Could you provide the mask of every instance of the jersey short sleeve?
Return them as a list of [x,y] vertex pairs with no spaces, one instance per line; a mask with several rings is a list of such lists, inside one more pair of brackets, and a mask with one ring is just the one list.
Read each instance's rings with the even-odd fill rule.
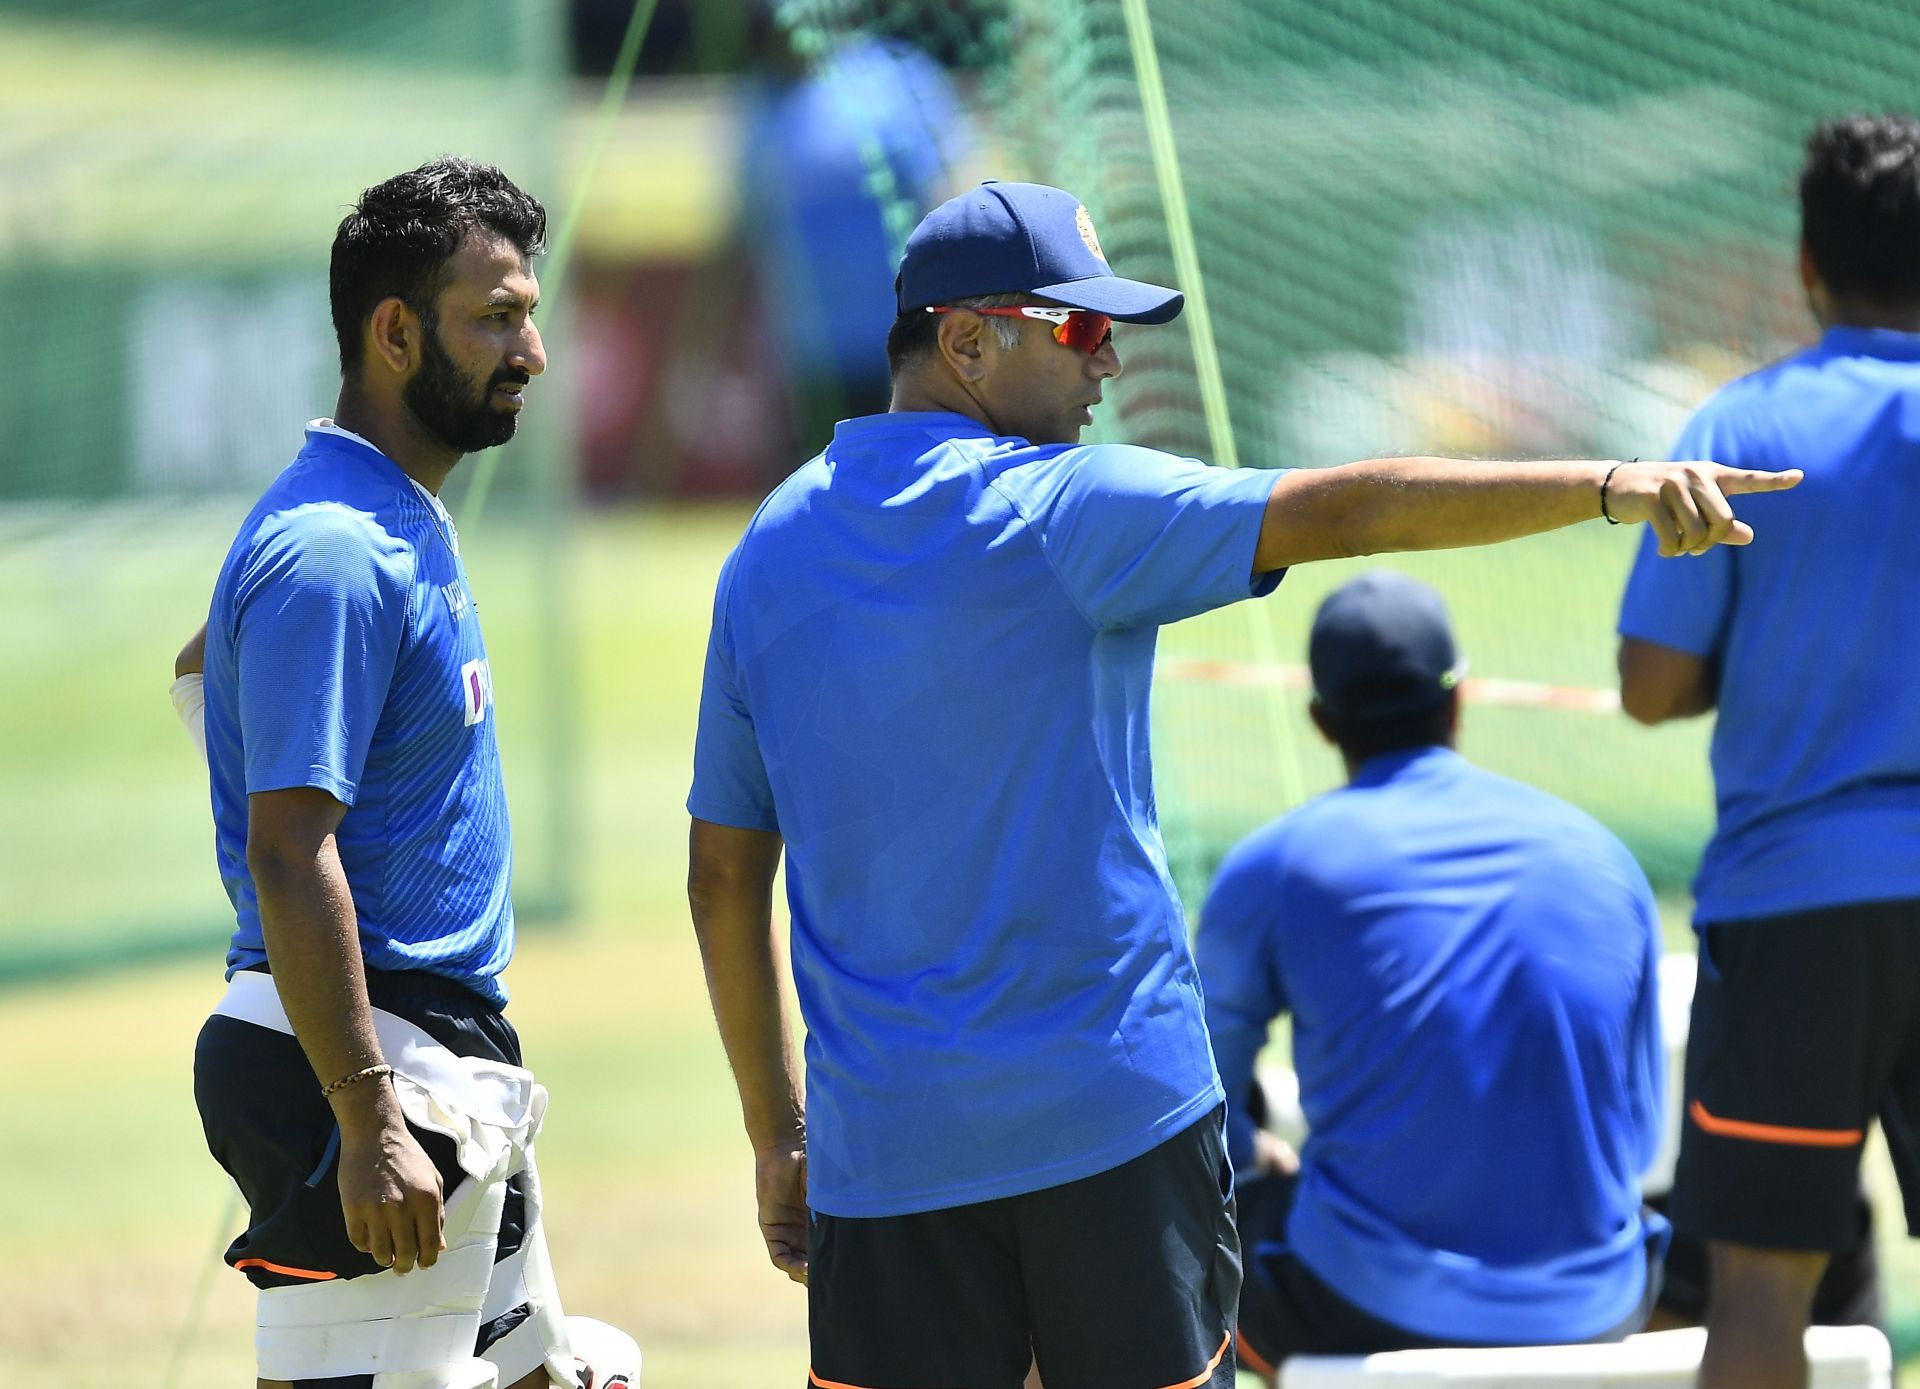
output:
[[1253,576],[1253,565],[1273,472],[1225,469],[1135,446],[1096,445],[1064,451],[1048,460],[1004,473],[996,482],[1032,526],[1054,572],[1079,610],[1097,629],[1164,624],[1274,589],[1282,573]]
[[233,620],[238,709],[245,752],[245,789],[249,793],[300,787],[320,788],[348,806],[353,804],[396,665],[407,621],[414,558],[405,545],[353,510],[331,505],[308,505],[286,514],[279,525],[262,532],[236,592]]
[[1257,1058],[1272,1020],[1288,1007],[1274,952],[1275,917],[1282,897],[1267,836],[1257,836],[1227,856],[1206,901],[1194,947],[1205,1000],[1207,1025],[1228,1103],[1228,1151],[1235,1168],[1245,1168],[1253,1159],[1253,1123],[1247,1108]]
[[718,583],[704,672],[695,747],[693,784],[686,809],[696,818],[735,828],[775,831],[779,829],[772,792],[750,712],[739,685],[727,604],[738,553],[737,549],[726,561]]
[[[1645,530],[1623,597],[1618,629],[1621,636],[1647,641],[1704,658],[1716,654],[1729,615],[1738,549],[1720,544],[1701,555],[1662,559],[1658,554],[1658,537],[1650,525]],[[1744,466],[1735,438],[1711,407],[1692,418],[1676,442],[1672,456],[1680,460],[1709,460],[1736,467]]]

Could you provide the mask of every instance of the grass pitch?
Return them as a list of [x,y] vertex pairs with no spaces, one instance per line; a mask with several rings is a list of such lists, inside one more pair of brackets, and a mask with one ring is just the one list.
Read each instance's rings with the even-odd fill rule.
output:
[[[16,1199],[0,1237],[0,1302],[12,1309],[0,1341],[0,1382],[82,1389],[246,1384],[252,1376],[249,1289],[214,1261],[237,1227],[227,1184],[205,1153],[189,1096],[192,1038],[219,989],[226,905],[213,876],[203,777],[163,698],[173,652],[200,614],[239,506],[189,516],[44,514],[0,520],[0,596],[16,658],[0,699],[0,959],[22,960],[51,947],[134,961],[115,973],[13,986],[0,996],[0,1053],[13,1058],[13,1121],[0,1125],[0,1166]],[[805,1377],[804,1295],[767,1265],[754,1228],[750,1164],[683,908],[684,797],[712,579],[745,514],[724,508],[597,515],[557,553],[499,522],[470,539],[467,556],[490,639],[517,827],[546,825],[569,793],[582,909],[565,929],[529,929],[510,975],[514,1016],[555,1099],[540,1149],[555,1257],[569,1307],[628,1327],[642,1343],[652,1389],[762,1389]],[[1594,574],[1555,608],[1548,585],[1516,586],[1509,555],[1430,557],[1416,569],[1444,584],[1480,675],[1604,680],[1609,647],[1579,654],[1585,667],[1502,663],[1481,634],[1522,624],[1536,645],[1558,621],[1568,646],[1605,639],[1622,538],[1576,531],[1564,539]],[[1619,755],[1621,787],[1634,785],[1638,731],[1620,720],[1514,712],[1515,730],[1470,713],[1470,753],[1532,759],[1547,780]],[[1212,739],[1237,753],[1241,814],[1265,815],[1256,753],[1271,746],[1263,711],[1235,696]],[[560,580],[579,663],[562,687],[541,686],[535,624],[551,619],[528,597],[542,577]],[[1314,598],[1343,575],[1326,565],[1293,576],[1259,616],[1276,624],[1280,657],[1297,661]],[[556,713],[573,722],[586,757],[579,781],[554,785],[525,749]],[[1236,614],[1224,613],[1168,634],[1167,650],[1245,654]],[[1889,1245],[1886,1275],[1895,1320],[1920,1315],[1920,1262],[1903,1240]],[[1169,817],[1185,792],[1181,747],[1163,740]],[[1188,739],[1177,690],[1160,695],[1164,731]],[[1882,1157],[1873,1169],[1886,1214],[1896,1210]],[[193,953],[148,957],[149,945],[174,936]],[[1689,746],[1653,758],[1683,772]]]

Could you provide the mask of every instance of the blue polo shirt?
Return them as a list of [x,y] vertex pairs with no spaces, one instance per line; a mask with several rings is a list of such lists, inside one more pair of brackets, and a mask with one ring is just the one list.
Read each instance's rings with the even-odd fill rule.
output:
[[[1432,1339],[1531,1345],[1593,1338],[1630,1316],[1645,1292],[1648,1237],[1663,1237],[1664,1221],[1642,1212],[1639,1176],[1654,1158],[1661,1132],[1665,1062],[1658,1017],[1658,915],[1645,877],[1621,843],[1585,814],[1542,792],[1479,769],[1444,747],[1385,754],[1364,764],[1350,786],[1321,796],[1243,841],[1221,866],[1196,941],[1215,1050],[1230,1100],[1229,1150],[1238,1166],[1252,1159],[1252,1122],[1239,1110],[1272,1018],[1289,1010],[1301,1105],[1310,1128],[1287,1232],[1293,1254],[1340,1295],[1372,1315]],[[1251,1277],[1274,1250],[1246,1250]]]
[[324,791],[348,807],[336,835],[367,965],[386,970],[421,970],[455,979],[498,1005],[507,997],[499,977],[514,948],[509,824],[494,729],[492,675],[452,521],[438,501],[363,438],[317,420],[298,455],[270,486],[242,525],[217,579],[209,619],[205,663],[206,729],[218,864],[238,921],[228,956],[228,973],[266,961],[256,891],[246,861],[248,795],[303,786]]
[[1741,497],[1741,513],[1757,531],[1754,544],[1666,562],[1644,545],[1624,593],[1619,633],[1702,657],[1718,672],[1718,714],[1710,749],[1719,818],[1695,885],[1699,924],[1768,916],[1846,903],[1920,896],[1920,624],[1914,617],[1920,565],[1920,335],[1842,327],[1828,330],[1817,345],[1726,386],[1706,403],[1681,434],[1673,456],[1759,469],[1802,468],[1806,480],[1790,493]]
[[1133,446],[1036,446],[950,413],[876,415],[841,423],[828,449],[779,486],[755,517],[719,577],[688,810],[710,823],[779,832],[785,839],[794,975],[804,1016],[810,1205],[827,1215],[880,1216],[972,1203],[1076,1180],[1134,1159],[1221,1103],[1185,928],[1155,819],[1147,705],[1157,626],[1273,588],[1279,575],[1251,576],[1272,473],[1227,471]]

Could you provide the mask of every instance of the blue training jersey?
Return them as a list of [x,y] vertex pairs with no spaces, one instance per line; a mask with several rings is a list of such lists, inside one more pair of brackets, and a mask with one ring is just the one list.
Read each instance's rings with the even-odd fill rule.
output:
[[509,824],[494,727],[491,671],[452,521],[436,499],[365,440],[320,420],[309,426],[306,444],[247,516],[218,576],[209,617],[205,670],[206,728],[218,864],[238,921],[228,956],[228,973],[266,961],[255,888],[245,859],[249,794],[298,787],[318,787],[348,807],[336,835],[367,965],[384,970],[420,970],[453,978],[497,1004],[507,997],[500,976],[514,948]]
[[1818,344],[1723,388],[1688,422],[1673,456],[1757,469],[1802,468],[1806,479],[1792,492],[1739,498],[1740,512],[1757,532],[1753,545],[1665,561],[1644,544],[1625,591],[1619,633],[1702,657],[1716,674],[1719,704],[1711,751],[1719,820],[1695,884],[1699,924],[1769,916],[1846,903],[1920,896],[1920,627],[1912,614],[1920,583],[1920,334],[1841,327],[1828,330]]
[[1157,626],[1273,588],[1279,577],[1251,575],[1272,473],[1229,471],[1131,446],[1035,446],[951,413],[877,415],[841,423],[828,449],[779,486],[755,517],[719,578],[701,705],[690,813],[717,824],[779,832],[785,838],[794,974],[804,1016],[810,1205],[830,1215],[881,1216],[977,1202],[1076,1180],[1133,1159],[1202,1117],[1221,1101],[1185,928],[1157,827],[1149,756],[1148,702]]
[[[1302,1109],[1310,1127],[1287,1233],[1294,1255],[1340,1295],[1374,1316],[1434,1339],[1525,1345],[1590,1339],[1626,1319],[1644,1296],[1648,1238],[1664,1236],[1664,1221],[1641,1210],[1640,1176],[1653,1159],[1661,1132],[1665,1064],[1658,1011],[1658,920],[1650,889],[1627,849],[1588,816],[1547,794],[1474,767],[1449,749],[1434,747],[1383,755],[1364,764],[1350,786],[1322,796],[1247,838],[1224,862],[1206,905],[1196,944],[1213,1040],[1230,1101],[1229,1151],[1240,1166],[1252,1159],[1252,1126],[1243,1109],[1270,1020],[1289,1010]],[[1245,1250],[1253,1277],[1264,1250]]]

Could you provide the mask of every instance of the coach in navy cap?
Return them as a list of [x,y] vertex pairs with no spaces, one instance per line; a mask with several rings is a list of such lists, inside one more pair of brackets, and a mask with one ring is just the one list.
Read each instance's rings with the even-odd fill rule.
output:
[[896,283],[896,297],[902,314],[977,296],[1019,292],[1106,315],[1120,322],[1155,324],[1169,322],[1181,312],[1185,298],[1179,291],[1116,276],[1107,262],[1086,206],[1064,190],[1040,184],[989,181],[944,203],[928,214],[909,238]]
[[[816,1383],[1017,1385],[1034,1358],[1049,1389],[1232,1384],[1239,1254],[1222,1173],[1224,1101],[1154,807],[1147,703],[1158,626],[1275,589],[1287,565],[1342,555],[1487,542],[1600,516],[1654,522],[1673,551],[1744,538],[1721,492],[1780,484],[1706,464],[1516,463],[1395,458],[1293,474],[1217,468],[1146,447],[1080,441],[1122,363],[1114,325],[1166,323],[1183,308],[1179,290],[1116,276],[1081,199],[1043,184],[986,183],[932,210],[909,239],[895,285],[899,312],[886,344],[893,387],[889,413],[848,420],[762,506],[718,580],[691,787],[690,902],[753,1150],[760,1227],[774,1264],[808,1285]],[[785,853],[794,981],[806,1026],[804,1081],[784,1010],[770,922],[772,884]]]

